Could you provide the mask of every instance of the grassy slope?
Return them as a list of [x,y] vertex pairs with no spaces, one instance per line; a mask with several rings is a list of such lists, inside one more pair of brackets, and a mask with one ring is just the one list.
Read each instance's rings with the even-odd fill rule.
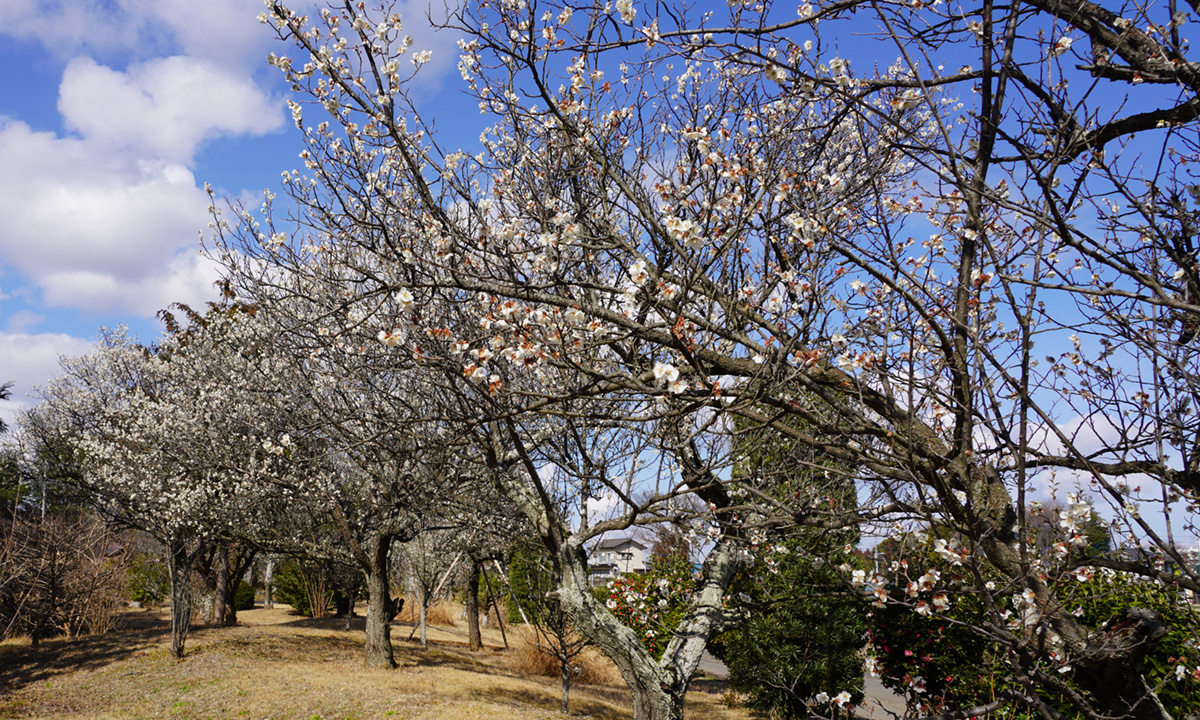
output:
[[[165,613],[148,611],[129,616],[126,628],[102,637],[48,640],[38,652],[21,642],[0,643],[0,718],[147,718],[364,719],[368,718],[526,720],[562,717],[557,711],[560,686],[556,679],[526,677],[515,669],[511,653],[504,652],[498,630],[485,631],[485,652],[467,653],[464,628],[432,627],[428,652],[405,640],[411,627],[398,623],[393,629],[400,669],[391,672],[363,668],[361,622],[347,633],[341,620],[306,620],[277,609],[239,612],[240,627],[195,629],[188,641],[188,658],[179,664],[168,657]],[[572,715],[610,720],[629,717],[627,693],[621,684],[602,686],[578,686],[572,689]],[[689,696],[688,717],[736,720],[754,717],[743,710],[730,710],[721,705],[722,684],[700,680]]]

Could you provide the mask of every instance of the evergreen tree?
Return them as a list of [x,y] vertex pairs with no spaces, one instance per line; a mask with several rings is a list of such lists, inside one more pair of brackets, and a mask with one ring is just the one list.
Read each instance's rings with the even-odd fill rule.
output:
[[[716,638],[710,648],[730,669],[730,685],[750,696],[753,704],[783,717],[805,717],[815,705],[833,704],[837,707],[862,700],[863,663],[860,651],[864,643],[866,611],[862,603],[845,595],[841,567],[858,559],[851,551],[860,537],[856,527],[830,530],[802,529],[764,533],[755,561],[736,578],[731,595],[745,612],[746,621]],[[759,433],[742,450],[737,479],[750,491],[793,503],[797,498],[849,510],[856,500],[854,483],[847,469],[777,436],[768,438]]]

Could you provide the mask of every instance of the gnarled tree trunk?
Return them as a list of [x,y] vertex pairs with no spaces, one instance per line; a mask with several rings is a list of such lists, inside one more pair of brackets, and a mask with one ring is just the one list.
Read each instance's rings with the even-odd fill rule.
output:
[[1087,652],[1077,662],[1076,680],[1094,699],[1095,705],[1114,717],[1126,717],[1132,720],[1168,720],[1170,716],[1156,695],[1147,684],[1143,672],[1144,659],[1168,631],[1156,612],[1140,608],[1130,608],[1121,611],[1107,622],[1090,640]]

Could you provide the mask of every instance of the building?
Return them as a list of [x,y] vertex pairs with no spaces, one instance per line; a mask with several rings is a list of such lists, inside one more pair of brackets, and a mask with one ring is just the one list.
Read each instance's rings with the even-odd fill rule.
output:
[[593,585],[601,585],[622,574],[641,573],[646,571],[645,556],[646,546],[630,537],[604,539],[592,549],[589,559],[590,578]]

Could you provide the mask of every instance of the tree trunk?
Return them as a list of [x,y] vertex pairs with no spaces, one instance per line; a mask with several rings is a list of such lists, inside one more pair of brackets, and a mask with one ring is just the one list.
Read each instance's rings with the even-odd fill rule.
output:
[[478,651],[482,649],[481,634],[479,620],[478,598],[479,582],[479,562],[472,560],[471,568],[467,584],[465,602],[468,627],[468,649],[472,651]]
[[236,564],[229,567],[229,581],[226,588],[225,613],[222,624],[226,626],[237,626],[237,616],[236,595],[246,573],[253,563],[258,551],[242,548],[237,555]]
[[429,606],[428,600],[423,596],[420,611],[420,640],[423,651],[428,649],[427,632],[427,610]]
[[264,608],[269,609],[274,607],[273,598],[273,577],[276,565],[276,558],[270,555],[266,560],[264,572]]
[[705,562],[705,583],[694,595],[694,606],[665,650],[661,661],[656,661],[644,648],[635,632],[615,618],[591,592],[585,555],[579,545],[566,544],[557,555],[561,574],[558,593],[562,607],[580,631],[614,662],[628,686],[631,696],[634,720],[682,720],[684,701],[691,679],[707,641],[721,622],[723,596],[737,568],[739,554],[735,545],[723,541],[716,546]]
[[569,662],[565,659],[560,657],[560,665],[562,685],[561,706],[561,711],[564,715],[569,713],[570,670]]
[[1121,611],[1107,622],[1091,639],[1087,653],[1077,661],[1076,681],[1091,695],[1096,707],[1108,716],[1129,718],[1133,720],[1170,720],[1170,715],[1146,682],[1143,672],[1144,659],[1168,631],[1156,612],[1139,608],[1129,608]]
[[396,667],[390,635],[390,622],[395,613],[395,603],[391,600],[388,573],[388,560],[393,539],[391,535],[380,534],[375,538],[370,559],[371,563],[368,579],[368,589],[369,597],[366,621],[365,663],[369,667],[391,669]]
[[189,580],[193,556],[188,553],[186,546],[182,541],[174,540],[169,543],[167,560],[172,599],[170,652],[177,659],[184,658],[184,648],[191,621],[191,602]]
[[214,592],[212,622],[217,625],[226,625],[227,614],[232,603],[229,602],[229,554],[227,545],[221,544],[215,551],[213,562]]
[[487,577],[486,562],[480,564],[481,574],[483,579],[487,586],[488,592],[488,601],[495,612],[496,616],[496,624],[501,634],[505,650],[509,650],[509,645],[507,641],[504,619],[501,614],[501,610],[498,604],[497,593],[493,592],[492,582]]

